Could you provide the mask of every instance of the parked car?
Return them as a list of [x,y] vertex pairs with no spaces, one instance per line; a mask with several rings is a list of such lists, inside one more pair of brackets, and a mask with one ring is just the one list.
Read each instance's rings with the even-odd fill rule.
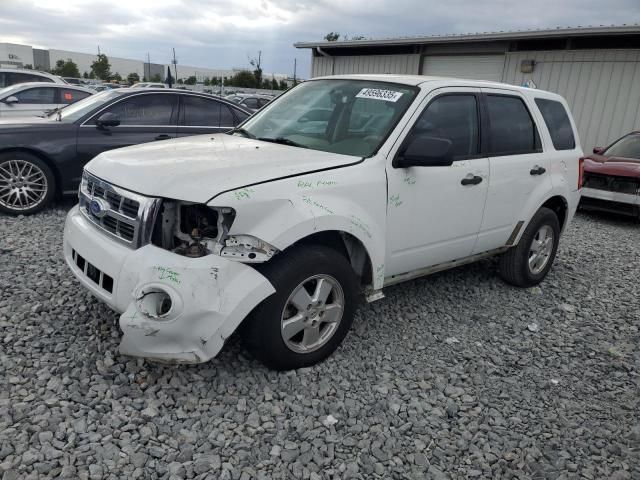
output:
[[83,85],[83,83],[82,79],[71,77],[62,77],[64,81],[68,84],[73,85]]
[[233,94],[225,98],[245,108],[255,112],[263,107],[273,100],[272,96],[263,95],[259,94]]
[[21,69],[0,68],[0,88],[4,88],[15,84],[31,82],[41,82],[52,83],[67,84],[61,77],[43,72],[31,70]]
[[[413,76],[366,75],[318,78],[296,86],[227,134],[189,138],[104,152],[86,165],[77,205],[68,213],[64,233],[64,256],[73,273],[88,290],[120,313],[121,353],[177,363],[200,363],[215,356],[238,327],[251,353],[276,370],[298,368],[319,362],[335,350],[348,332],[361,293],[370,301],[383,297],[383,287],[499,254],[499,273],[507,282],[524,288],[544,280],[554,260],[560,236],[573,217],[580,195],[579,159],[582,153],[566,102],[556,94],[498,83]],[[322,131],[306,132],[303,112],[327,108],[333,110]],[[560,113],[552,118],[545,113],[549,104]]]
[[148,82],[140,82],[133,85],[132,88],[166,88],[166,86],[164,83]]
[[56,194],[76,193],[84,164],[101,152],[126,146],[199,134],[228,131],[248,117],[250,113],[231,103],[209,95],[165,89],[115,89],[96,94],[42,118],[19,118],[0,120],[0,211],[12,214],[29,214],[39,211],[51,201]]
[[617,213],[637,217],[640,221],[640,131],[634,131],[617,140],[608,147],[597,147],[593,149],[593,154],[584,159],[584,186],[580,206],[585,209]]
[[41,116],[50,111],[70,105],[95,93],[89,89],[68,85],[38,82],[18,84],[0,90],[0,118],[4,118],[20,116]]

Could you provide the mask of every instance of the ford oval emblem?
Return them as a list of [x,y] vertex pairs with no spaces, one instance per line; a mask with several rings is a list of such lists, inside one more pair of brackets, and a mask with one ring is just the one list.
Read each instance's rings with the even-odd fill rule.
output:
[[109,209],[109,204],[105,201],[101,199],[97,198],[93,198],[90,202],[89,207],[91,214],[98,218],[104,217]]

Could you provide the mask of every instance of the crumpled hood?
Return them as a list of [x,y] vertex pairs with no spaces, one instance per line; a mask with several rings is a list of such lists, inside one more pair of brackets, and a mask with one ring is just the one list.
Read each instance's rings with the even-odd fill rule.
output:
[[86,165],[86,170],[96,176],[115,185],[143,195],[203,203],[222,192],[265,181],[331,168],[349,165],[359,161],[359,157],[336,154],[254,140],[235,135],[217,134],[187,137],[175,140],[160,141],[103,152]]
[[617,157],[610,157],[594,154],[586,157],[584,167],[586,172],[596,173],[606,175],[630,177],[640,178],[640,159],[636,159]]

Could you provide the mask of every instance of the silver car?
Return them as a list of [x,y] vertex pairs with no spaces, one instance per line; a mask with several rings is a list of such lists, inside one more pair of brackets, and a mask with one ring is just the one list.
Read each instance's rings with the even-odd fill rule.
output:
[[96,92],[86,88],[64,84],[60,84],[40,82],[32,82],[13,85],[0,90],[0,118],[34,116],[41,116],[50,111],[67,106],[91,95]]

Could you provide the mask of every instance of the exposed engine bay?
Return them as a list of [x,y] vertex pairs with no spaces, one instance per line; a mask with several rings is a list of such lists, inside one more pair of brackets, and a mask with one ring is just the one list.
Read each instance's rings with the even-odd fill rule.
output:
[[264,241],[249,235],[230,235],[229,232],[235,218],[235,211],[228,207],[210,207],[206,205],[175,201],[165,200],[157,217],[153,235],[153,244],[182,256],[195,258],[213,254],[248,263],[257,263],[269,260],[278,250]]

